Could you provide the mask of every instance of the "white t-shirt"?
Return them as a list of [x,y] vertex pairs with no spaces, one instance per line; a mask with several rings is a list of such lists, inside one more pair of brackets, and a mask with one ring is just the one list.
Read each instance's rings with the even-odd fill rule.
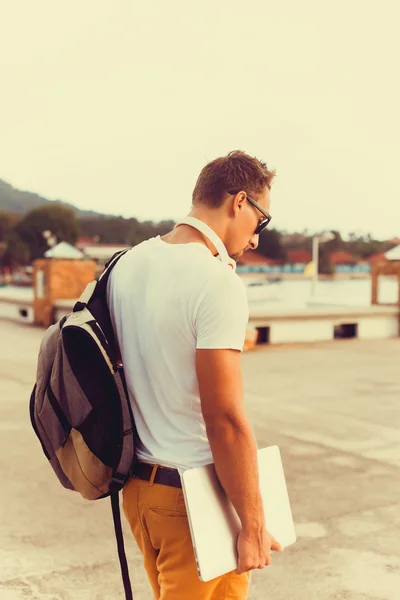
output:
[[184,470],[208,464],[213,461],[202,412],[195,366],[195,349],[243,349],[248,318],[248,304],[244,284],[234,270],[213,256],[207,247],[199,243],[169,244],[156,237],[136,246],[121,259],[112,272],[108,286],[108,301],[113,325],[119,342],[132,409],[139,438],[136,454],[140,461]]

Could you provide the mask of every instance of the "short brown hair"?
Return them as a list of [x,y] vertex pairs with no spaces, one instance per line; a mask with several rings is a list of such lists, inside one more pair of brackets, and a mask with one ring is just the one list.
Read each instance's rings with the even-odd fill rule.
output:
[[240,151],[232,151],[226,156],[218,158],[207,164],[202,170],[197,180],[192,196],[193,205],[202,203],[217,207],[222,205],[227,192],[231,190],[242,190],[252,194],[262,193],[266,188],[270,189],[272,181],[275,175],[275,171],[269,170],[264,162],[250,156],[244,152]]

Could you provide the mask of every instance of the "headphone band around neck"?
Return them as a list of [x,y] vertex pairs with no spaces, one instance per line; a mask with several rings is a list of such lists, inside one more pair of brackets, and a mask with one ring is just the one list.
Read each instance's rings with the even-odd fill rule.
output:
[[225,246],[220,238],[212,228],[204,222],[194,217],[189,216],[176,223],[175,228],[181,225],[188,225],[196,229],[202,233],[215,247],[217,251],[222,262],[230,266],[235,270],[236,268],[236,263],[229,255],[227,251]]

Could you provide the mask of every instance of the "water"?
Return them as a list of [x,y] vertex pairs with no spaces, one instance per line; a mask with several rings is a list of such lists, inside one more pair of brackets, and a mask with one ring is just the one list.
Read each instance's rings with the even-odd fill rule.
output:
[[[249,299],[250,304],[256,306],[267,302],[270,307],[275,309],[288,308],[305,308],[310,303],[315,304],[345,306],[369,306],[371,302],[371,291],[372,285],[370,279],[356,279],[352,280],[322,280],[318,282],[315,297],[311,296],[311,280],[285,280],[265,286],[265,299],[255,300]],[[398,291],[398,281],[393,278],[381,277],[379,283],[379,303],[397,303]]]
[[[371,279],[356,279],[352,280],[322,280],[318,282],[315,296],[311,297],[311,280],[283,280],[277,283],[270,284],[258,292],[260,298],[256,300],[249,299],[250,304],[254,306],[267,303],[270,308],[278,309],[285,308],[305,308],[310,302],[316,304],[346,306],[367,306],[371,304]],[[379,302],[397,304],[398,282],[395,278],[389,278],[381,276],[379,283]],[[0,289],[0,299],[12,297],[24,301],[33,300],[33,289],[8,286]]]

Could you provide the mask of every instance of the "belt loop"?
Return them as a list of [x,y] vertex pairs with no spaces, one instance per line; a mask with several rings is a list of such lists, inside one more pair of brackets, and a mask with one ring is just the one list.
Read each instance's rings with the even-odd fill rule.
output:
[[154,465],[150,479],[149,484],[149,486],[153,486],[156,475],[159,465]]

